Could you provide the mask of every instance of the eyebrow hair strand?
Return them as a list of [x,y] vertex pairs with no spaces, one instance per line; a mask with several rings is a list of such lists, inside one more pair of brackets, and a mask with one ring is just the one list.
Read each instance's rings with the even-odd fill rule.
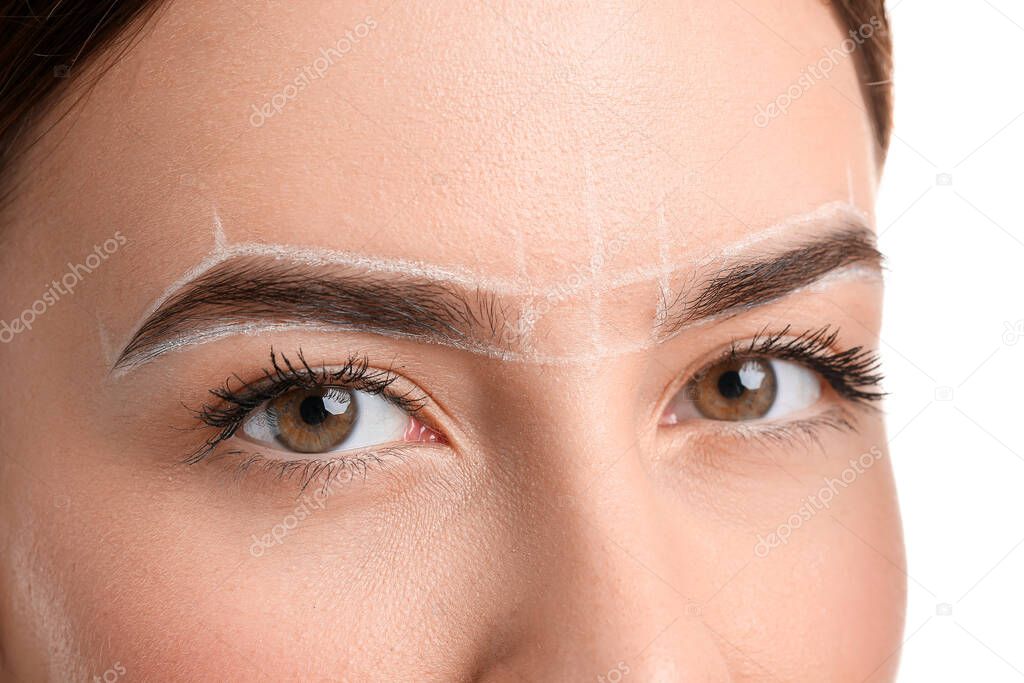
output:
[[680,292],[669,306],[669,310],[658,330],[658,338],[670,337],[686,325],[718,316],[733,314],[770,303],[822,279],[827,275],[853,265],[863,265],[880,270],[884,259],[876,246],[874,235],[865,225],[851,224],[821,236],[810,238],[794,247],[766,258],[750,259],[726,266],[717,272],[690,293]]
[[138,329],[119,355],[112,369],[122,369],[142,364],[181,343],[183,328],[199,338],[227,327],[242,330],[255,321],[281,328],[313,324],[329,328],[387,334],[462,347],[471,347],[476,343],[496,338],[505,323],[505,312],[494,295],[479,290],[465,291],[450,285],[405,277],[391,277],[355,272],[339,272],[263,258],[244,258],[228,260],[211,268],[161,304]]
[[[216,263],[161,301],[142,323],[118,355],[111,370],[128,370],[183,346],[212,340],[231,334],[301,328],[360,332],[439,344],[509,360],[530,359],[534,356],[514,353],[510,345],[519,335],[507,304],[498,293],[468,288],[415,275],[359,269],[354,266],[287,261],[279,256],[241,255]],[[789,248],[769,253],[765,242],[759,243],[760,255],[734,258],[732,252],[724,249],[723,263],[696,287],[676,288],[655,323],[654,339],[632,351],[665,341],[690,324],[740,312],[775,301],[846,267],[860,265],[880,270],[883,259],[875,245],[874,235],[863,221],[848,218],[836,229],[809,237]],[[560,362],[577,357],[544,357],[544,362]]]

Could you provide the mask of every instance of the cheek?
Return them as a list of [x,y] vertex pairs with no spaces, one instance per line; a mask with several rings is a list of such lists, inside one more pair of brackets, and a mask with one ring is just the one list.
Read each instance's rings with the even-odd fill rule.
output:
[[[271,662],[266,675],[254,671],[248,679],[255,680],[273,672],[273,662],[283,660],[272,648],[237,649],[230,646],[236,634],[291,632],[287,618],[259,613],[242,614],[233,606],[247,602],[241,591],[225,591],[222,579],[239,568],[246,546],[227,542],[228,532],[211,530],[196,519],[197,501],[183,497],[173,500],[148,483],[113,467],[82,462],[91,455],[57,448],[42,438],[44,447],[21,451],[32,454],[31,467],[8,469],[12,476],[4,482],[4,531],[11,540],[3,557],[4,582],[14,602],[3,631],[18,634],[10,645],[16,670],[31,673],[32,680],[122,680],[227,680],[252,670],[252,662]],[[210,508],[207,516],[216,518],[218,511]]]
[[[273,584],[264,585],[247,574],[244,546],[240,547],[233,535],[211,534],[195,522],[171,528],[150,517],[144,507],[121,506],[112,500],[106,509],[80,507],[63,529],[38,528],[37,551],[19,584],[33,587],[33,626],[40,636],[36,651],[54,653],[48,665],[51,676],[61,680],[91,680],[119,663],[133,680],[230,680],[241,676],[248,680],[288,680],[296,674],[288,649],[292,635],[306,632],[312,625],[288,612],[288,599],[278,594]],[[158,508],[157,516],[186,517]]]
[[[406,680],[424,665],[445,672],[470,659],[473,642],[456,642],[456,623],[472,634],[484,633],[492,616],[465,595],[481,596],[476,557],[497,558],[509,538],[500,538],[482,554],[465,552],[494,537],[469,515],[455,519],[425,519],[424,510],[437,510],[453,516],[460,506],[441,480],[464,492],[451,471],[409,489],[410,494],[389,504],[361,505],[357,496],[338,493],[319,509],[310,504],[295,525],[289,520],[297,505],[293,497],[277,508],[245,505],[224,488],[209,496],[182,487],[148,484],[112,467],[99,467],[90,477],[70,475],[72,514],[58,517],[40,510],[13,551],[28,558],[18,562],[13,585],[31,587],[34,604],[23,609],[24,623],[39,634],[25,651],[43,653],[40,678],[91,680],[119,662],[133,680],[313,680],[329,671],[334,678]],[[281,532],[280,539],[254,551],[254,538]],[[429,649],[422,645],[425,633],[439,634]],[[483,576],[497,576],[499,567],[487,567]],[[191,489],[202,489],[199,478],[193,475]],[[36,490],[27,505],[44,499]]]
[[[763,658],[754,657],[783,680],[804,680],[812,670],[818,679],[891,680],[899,659],[892,656],[901,643],[906,590],[905,562],[900,521],[887,457],[882,458],[844,487],[837,476],[830,488],[824,479],[806,493],[819,502],[798,501],[790,516],[782,516],[770,525],[770,531],[761,535],[751,563],[728,600],[722,617],[737,626],[735,615],[745,613],[754,616],[738,624],[737,645],[749,653],[766,652]],[[824,492],[836,489],[834,497]]]

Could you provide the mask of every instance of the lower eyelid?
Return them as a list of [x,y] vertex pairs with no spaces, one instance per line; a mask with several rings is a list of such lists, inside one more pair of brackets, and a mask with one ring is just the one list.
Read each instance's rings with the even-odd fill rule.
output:
[[716,469],[727,469],[734,460],[775,466],[776,454],[799,453],[801,458],[816,451],[821,455],[827,455],[825,438],[831,433],[856,433],[859,427],[856,414],[845,407],[836,404],[819,413],[786,422],[720,422],[704,420],[693,429],[680,431],[668,430],[670,458],[694,458]]
[[416,456],[414,447],[409,447],[402,444],[394,444],[377,449],[335,453],[340,457],[308,458],[288,460],[267,457],[261,453],[228,453],[223,459],[225,466],[237,476],[293,486],[299,495],[308,491],[316,491],[324,495],[333,492],[335,488],[346,485],[356,479],[364,479],[376,470],[399,466]]
[[857,423],[852,413],[844,408],[836,406],[828,409],[816,415],[807,416],[788,421],[768,421],[748,423],[732,423],[735,432],[734,436],[762,444],[816,446],[822,446],[820,438],[826,431],[831,430],[840,432],[857,430]]
[[410,414],[403,433],[403,440],[372,447],[313,454],[304,457],[300,454],[283,451],[274,452],[254,444],[248,449],[230,448],[230,440],[223,442],[209,454],[209,460],[221,461],[238,475],[270,477],[274,481],[295,483],[300,491],[348,481],[357,476],[365,477],[367,472],[375,468],[399,464],[419,455],[419,450],[425,447],[447,446],[449,441],[442,435]]

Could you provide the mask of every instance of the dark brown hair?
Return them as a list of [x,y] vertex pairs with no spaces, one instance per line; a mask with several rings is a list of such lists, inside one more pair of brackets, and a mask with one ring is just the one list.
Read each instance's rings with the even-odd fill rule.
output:
[[[37,130],[33,124],[46,107],[86,65],[104,55],[107,63],[112,64],[139,34],[128,30],[131,26],[143,26],[147,17],[157,9],[160,3],[149,0],[51,0],[27,2],[23,0],[0,0],[0,184],[7,191],[10,171],[18,155],[30,147],[45,131]],[[116,43],[121,43],[121,49],[109,49]],[[0,198],[6,196],[6,191],[0,191]]]
[[892,41],[884,0],[830,0],[843,25],[852,31],[858,31],[860,27],[879,25],[883,28],[866,41],[860,51],[859,67],[864,96],[869,108],[879,146],[883,153],[888,149],[891,132],[893,101],[892,74]]
[[[103,58],[105,64],[112,64],[138,38],[138,31],[161,3],[157,0],[32,0],[0,0],[0,179],[6,181],[16,157],[44,133],[32,125],[46,107],[89,62]],[[892,99],[891,76],[891,40],[883,0],[830,0],[844,26],[856,32],[866,25],[881,26],[860,48],[859,68],[865,97],[874,126],[879,146],[884,155],[890,136]],[[7,193],[0,190],[0,199]]]

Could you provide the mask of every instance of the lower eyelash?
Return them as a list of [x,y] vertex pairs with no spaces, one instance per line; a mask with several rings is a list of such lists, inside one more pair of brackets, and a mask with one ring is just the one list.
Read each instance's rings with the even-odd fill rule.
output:
[[764,446],[791,445],[795,443],[807,446],[815,446],[824,451],[824,445],[820,438],[823,431],[830,430],[841,432],[853,432],[857,430],[855,418],[851,412],[841,407],[835,407],[819,415],[788,422],[768,422],[730,423],[730,426],[738,432],[743,432],[742,437]]
[[253,472],[259,471],[278,481],[287,482],[298,481],[297,496],[301,495],[316,483],[319,495],[326,496],[336,485],[349,483],[356,478],[365,478],[368,472],[379,467],[386,467],[389,459],[405,460],[409,455],[407,448],[396,445],[368,451],[352,453],[342,458],[282,460],[266,457],[260,454],[237,451],[218,453],[216,457],[246,456],[234,466],[235,478],[240,479]]
[[[789,422],[718,422],[711,426],[705,426],[705,432],[694,435],[687,452],[700,463],[718,470],[728,469],[733,462],[732,456],[723,457],[723,450],[729,452],[729,448],[723,448],[722,439],[734,440],[744,453],[751,452],[751,446],[759,447],[766,452],[778,451],[783,448],[802,448],[809,451],[816,448],[823,456],[827,454],[827,447],[822,439],[825,432],[831,430],[841,433],[857,432],[857,421],[853,412],[841,406],[836,406],[821,414]],[[775,461],[769,456],[766,460]]]

